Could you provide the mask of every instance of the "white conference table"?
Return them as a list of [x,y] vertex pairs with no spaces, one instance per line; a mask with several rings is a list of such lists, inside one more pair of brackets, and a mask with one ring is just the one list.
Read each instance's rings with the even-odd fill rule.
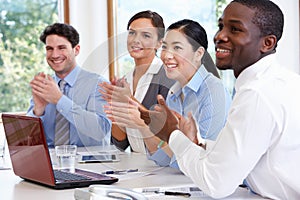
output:
[[[110,163],[97,163],[77,164],[77,168],[89,170],[101,173],[102,172],[108,170],[112,170],[133,169],[137,168],[139,171],[135,176],[134,172],[130,174],[119,176],[119,181],[113,184],[113,186],[131,189],[135,188],[156,187],[180,187],[186,185],[191,185],[192,181],[178,170],[167,167],[162,168],[157,166],[144,155],[137,153],[122,153],[118,156],[120,157],[120,162]],[[68,200],[74,199],[74,193],[75,189],[56,190],[25,181],[14,174],[12,168],[7,170],[0,170],[0,199],[7,200],[34,200],[38,199],[49,200]],[[256,195],[244,188],[238,188],[233,195],[232,195],[225,199],[262,199],[262,197]],[[0,157],[2,165],[9,167],[11,167],[9,156],[7,150],[4,160]],[[170,196],[164,196],[159,199],[195,199],[195,198],[190,198]],[[197,199],[212,199],[206,196],[196,198]]]

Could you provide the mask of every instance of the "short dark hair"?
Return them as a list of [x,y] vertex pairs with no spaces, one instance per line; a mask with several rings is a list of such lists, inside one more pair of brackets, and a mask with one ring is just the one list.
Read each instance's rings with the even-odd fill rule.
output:
[[[255,13],[253,18],[252,21],[255,25],[257,25],[261,32],[261,36],[274,35],[276,36],[277,40],[277,42],[281,39],[283,31],[284,21],[284,16],[280,8],[273,2],[269,0],[233,0],[232,2],[240,3],[241,4],[255,10]],[[277,45],[277,43],[276,42],[275,49]]]
[[54,24],[47,26],[44,30],[40,36],[40,39],[45,45],[46,41],[46,37],[50,35],[58,35],[64,37],[71,43],[73,49],[78,43],[79,45],[79,34],[75,28],[70,25],[62,23],[54,23]]
[[158,13],[148,10],[144,11],[142,11],[137,13],[133,16],[132,16],[128,22],[127,26],[127,30],[129,30],[129,28],[132,22],[138,19],[143,18],[151,19],[151,22],[153,26],[157,28],[158,38],[158,40],[162,39],[164,37],[165,31],[165,27],[163,19]]
[[188,19],[184,19],[171,24],[167,29],[167,31],[172,30],[178,30],[187,36],[187,39],[192,46],[193,46],[193,50],[196,51],[201,45],[206,51],[208,47],[208,45],[207,34],[205,30],[198,22]]

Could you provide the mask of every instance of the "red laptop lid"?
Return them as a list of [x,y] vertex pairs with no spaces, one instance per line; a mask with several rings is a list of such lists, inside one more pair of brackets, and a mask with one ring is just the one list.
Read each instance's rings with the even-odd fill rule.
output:
[[2,114],[2,119],[7,140],[9,151],[14,172],[17,176],[34,181],[46,184],[47,185],[55,185],[54,177],[50,158],[47,145],[46,140],[44,136],[42,123],[40,118],[26,116],[7,114]]

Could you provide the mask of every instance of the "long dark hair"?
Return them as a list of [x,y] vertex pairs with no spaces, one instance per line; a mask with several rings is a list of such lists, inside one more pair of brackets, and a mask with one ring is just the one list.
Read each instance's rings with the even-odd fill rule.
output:
[[172,30],[177,30],[184,34],[189,42],[192,46],[194,51],[196,51],[199,47],[203,47],[205,50],[205,52],[203,56],[201,61],[203,65],[204,65],[206,69],[217,77],[220,78],[216,67],[211,57],[207,51],[208,45],[207,35],[205,30],[198,22],[188,19],[184,19],[171,24],[167,29],[167,31]]

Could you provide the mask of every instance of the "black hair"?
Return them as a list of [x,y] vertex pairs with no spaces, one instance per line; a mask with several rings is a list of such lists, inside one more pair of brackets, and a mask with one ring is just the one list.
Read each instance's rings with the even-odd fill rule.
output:
[[128,31],[131,24],[131,23],[137,19],[144,18],[151,19],[151,22],[153,26],[157,28],[158,38],[158,40],[161,40],[164,36],[165,31],[165,27],[163,19],[158,13],[148,10],[145,11],[142,11],[137,13],[133,16],[131,18],[128,22],[127,27],[127,29]]
[[64,37],[71,43],[73,49],[78,43],[79,45],[79,34],[75,28],[74,28],[70,25],[62,23],[54,23],[54,24],[47,26],[44,30],[40,36],[40,39],[45,45],[46,41],[46,37],[50,35],[58,35]]
[[201,45],[206,51],[208,47],[208,43],[207,36],[205,29],[197,22],[189,19],[184,19],[171,24],[167,29],[167,31],[172,30],[177,30],[181,32],[187,36],[187,39],[192,46],[194,51],[196,51]]
[[[283,31],[284,21],[284,16],[280,8],[273,2],[269,0],[233,0],[232,2],[240,3],[241,4],[245,6],[255,10],[255,13],[253,18],[252,21],[255,25],[257,25],[261,32],[261,36],[274,35],[276,36],[277,40],[277,42],[281,39]],[[276,42],[275,49],[277,45],[277,43]]]
[[205,50],[204,54],[201,61],[203,65],[204,65],[208,72],[210,72],[219,78],[220,77],[218,73],[217,69],[211,57],[207,51],[208,45],[208,43],[207,34],[205,30],[198,22],[188,19],[184,19],[171,24],[167,29],[167,31],[173,30],[177,30],[187,36],[188,37],[186,37],[188,41],[192,46],[193,50],[196,51],[199,47],[203,47]]

